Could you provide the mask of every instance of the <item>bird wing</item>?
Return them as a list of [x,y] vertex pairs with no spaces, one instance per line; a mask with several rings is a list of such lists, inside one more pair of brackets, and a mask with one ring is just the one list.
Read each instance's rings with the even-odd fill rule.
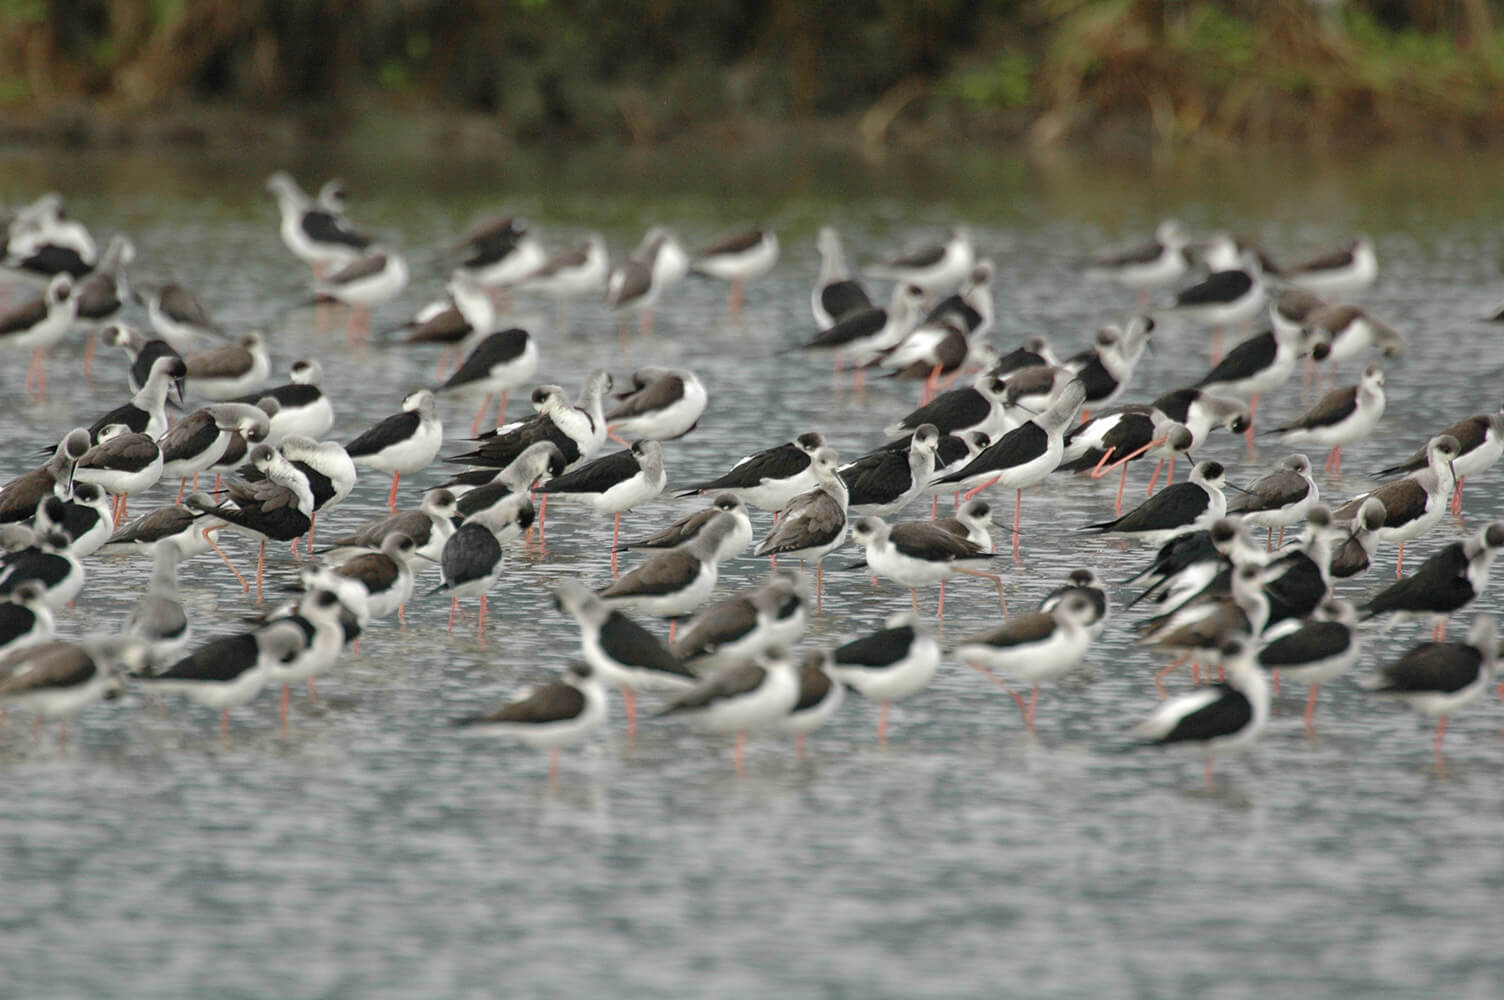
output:
[[1332,426],[1349,417],[1357,407],[1358,386],[1354,385],[1332,391],[1325,396],[1309,411],[1289,424],[1275,430],[1281,431],[1300,429],[1312,429]]
[[662,410],[682,398],[685,391],[684,380],[679,375],[669,375],[654,380],[646,386],[622,400],[613,410],[606,414],[606,421],[611,422]]
[[1478,671],[1483,655],[1474,647],[1458,643],[1426,643],[1413,648],[1398,661],[1381,668],[1380,682],[1372,689],[1380,693],[1451,693],[1461,690],[1477,680]]
[[700,561],[693,555],[681,550],[669,550],[656,554],[597,593],[603,598],[639,596],[657,596],[674,593],[700,572]]
[[885,667],[901,660],[910,652],[915,634],[913,627],[905,625],[895,628],[883,629],[840,646],[832,652],[833,662],[838,665],[866,667]]
[[939,552],[952,560],[975,558],[987,558],[991,556],[965,537],[938,527],[933,522],[915,521],[898,523],[890,529],[890,539],[901,554],[923,558],[931,558]]
[[602,493],[638,473],[640,465],[637,457],[629,448],[592,461],[564,475],[552,479],[538,487],[538,493],[571,493],[594,494]]
[[556,682],[536,688],[527,698],[505,705],[494,712],[474,721],[491,722],[537,724],[564,721],[578,717],[584,710],[586,696],[579,690],[568,683]]
[[243,346],[237,344],[224,346],[208,352],[189,356],[185,361],[189,378],[222,378],[235,377],[243,374],[253,366],[253,358],[249,351]]

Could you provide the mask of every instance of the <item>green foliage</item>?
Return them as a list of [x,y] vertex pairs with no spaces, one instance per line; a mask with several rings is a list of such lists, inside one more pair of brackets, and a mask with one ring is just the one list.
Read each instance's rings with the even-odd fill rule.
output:
[[1068,131],[1152,114],[1156,135],[1234,134],[1281,120],[1297,132],[1318,108],[1326,121],[1357,129],[1435,114],[1468,125],[1474,134],[1504,134],[1504,36],[1490,21],[1504,22],[1504,0],[1479,0],[1483,8],[1447,1],[1345,0],[1340,17],[1325,18],[1308,0],[760,0],[643,0],[233,0],[0,0],[0,81],[0,99],[9,102],[124,97],[142,107],[183,96],[291,107],[300,102],[346,102],[380,90],[400,101],[419,95],[433,107],[491,114],[510,135],[530,138],[613,135],[651,142],[693,125],[736,123],[737,118],[861,114],[894,94],[923,93],[904,113],[945,123],[949,109],[1030,110]]
[[1166,40],[1172,51],[1191,60],[1191,65],[1210,85],[1221,88],[1246,74],[1254,59],[1257,42],[1256,27],[1252,21],[1236,17],[1217,6],[1204,4],[1197,7],[1170,32]]
[[0,76],[0,105],[13,105],[27,100],[31,95],[30,88],[25,79],[17,76]]
[[47,0],[0,0],[0,21],[9,24],[39,24],[45,21],[48,15]]
[[971,105],[995,108],[1017,108],[1030,104],[1034,95],[1035,60],[1027,53],[1015,50],[1004,50],[992,59],[990,63],[978,69],[958,71],[949,78],[943,91]]

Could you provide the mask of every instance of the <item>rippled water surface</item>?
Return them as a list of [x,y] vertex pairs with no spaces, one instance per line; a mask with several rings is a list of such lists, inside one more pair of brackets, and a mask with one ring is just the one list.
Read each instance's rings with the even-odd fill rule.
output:
[[[220,748],[212,712],[173,698],[149,708],[137,692],[82,714],[65,749],[14,711],[0,730],[1,996],[470,996],[525,995],[1137,996],[1498,995],[1499,896],[1504,889],[1501,710],[1493,696],[1453,720],[1444,774],[1433,765],[1426,722],[1339,679],[1323,691],[1314,742],[1300,728],[1304,689],[1288,685],[1255,752],[1219,765],[1220,789],[1204,793],[1198,760],[1134,748],[1124,731],[1156,705],[1152,657],[1134,647],[1122,613],[1094,648],[1086,674],[1043,692],[1037,741],[1026,738],[1011,699],[949,660],[928,691],[895,707],[888,748],[874,745],[877,706],[852,697],[797,764],[786,738],[754,737],[745,779],[734,776],[729,744],[650,720],[626,742],[615,697],[608,735],[566,755],[558,788],[547,786],[545,756],[515,745],[458,737],[446,721],[491,706],[571,661],[578,641],[542,585],[563,575],[606,580],[610,520],[562,502],[550,511],[547,553],[516,552],[498,589],[483,644],[470,617],[450,636],[442,597],[415,599],[406,630],[378,622],[279,736],[272,692],[234,714],[230,749]],[[723,285],[692,279],[667,298],[655,335],[618,348],[614,321],[593,303],[577,308],[563,333],[545,302],[515,304],[543,346],[540,379],[576,389],[588,368],[683,363],[703,374],[713,401],[697,432],[665,448],[672,483],[712,474],[749,451],[818,428],[848,457],[881,442],[880,427],[914,405],[911,385],[833,395],[828,367],[785,350],[809,334],[814,229],[835,220],[857,260],[884,257],[966,219],[999,268],[997,345],[1045,332],[1068,354],[1133,304],[1112,286],[1082,284],[1073,260],[1142,237],[1163,213],[1256,235],[1288,258],[1330,245],[1362,227],[1376,238],[1383,274],[1364,301],[1410,336],[1410,354],[1389,369],[1389,408],[1378,438],[1348,450],[1344,480],[1322,482],[1323,496],[1343,499],[1441,425],[1500,404],[1499,328],[1478,320],[1500,302],[1498,163],[1295,166],[1280,162],[1156,172],[1077,164],[1044,168],[976,156],[854,167],[816,155],[745,162],[689,156],[394,167],[372,159],[298,164],[305,183],[340,169],[349,182],[355,219],[411,254],[414,286],[376,322],[400,320],[439,288],[445,243],[484,210],[522,211],[553,246],[597,226],[620,255],[650,222],[670,222],[694,245],[758,218],[780,229],[785,256],[772,278],[752,288],[741,324],[726,321]],[[248,157],[11,156],[0,195],[15,200],[57,186],[100,236],[124,228],[140,247],[136,273],[188,282],[231,328],[266,325],[279,372],[301,355],[323,359],[343,441],[396,407],[405,391],[433,379],[435,351],[345,348],[339,316],[287,311],[306,275],[280,244],[262,162]],[[1023,563],[1005,564],[1010,606],[1025,608],[1078,565],[1118,582],[1142,566],[1147,548],[1076,533],[1110,512],[1113,483],[1056,478],[1023,498]],[[78,376],[81,337],[56,352],[51,402],[29,406],[18,390],[27,359],[6,354],[0,469],[11,476],[64,430],[124,398],[122,358],[103,354],[92,386]],[[909,606],[903,591],[852,572],[827,574],[825,606],[806,642],[836,643]],[[148,566],[132,558],[97,556],[77,608],[59,617],[66,635],[113,628],[144,584]],[[1149,400],[1206,370],[1205,333],[1169,322],[1139,369],[1131,398]],[[197,634],[224,634],[254,610],[215,561],[199,558],[183,568]],[[994,624],[999,610],[984,581],[949,589],[945,640]],[[1204,449],[1243,483],[1283,450],[1220,436]],[[332,533],[381,513],[387,482],[372,474],[319,528]],[[1469,528],[1504,513],[1496,469],[1466,491]],[[1415,624],[1369,636],[1361,673],[1421,637]],[[636,536],[690,508],[667,500],[631,512],[622,531]],[[1260,421],[1290,416],[1308,405],[1295,382],[1265,402]],[[757,582],[766,566],[746,557],[723,568],[722,593]],[[1449,521],[1409,547],[1415,562],[1464,530]],[[1349,597],[1375,590],[1394,566],[1389,547],[1370,576],[1341,588]],[[276,588],[296,573],[281,546],[268,570]],[[445,408],[450,438],[468,430],[470,410]],[[409,507],[442,469],[403,482]],[[172,498],[165,488],[131,503],[137,512]]]

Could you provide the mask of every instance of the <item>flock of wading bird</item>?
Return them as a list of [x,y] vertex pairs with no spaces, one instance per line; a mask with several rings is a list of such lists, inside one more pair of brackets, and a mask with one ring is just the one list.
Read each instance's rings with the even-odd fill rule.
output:
[[[5,273],[44,290],[0,317],[0,342],[33,351],[24,392],[45,400],[47,351],[76,330],[89,335],[79,376],[91,378],[97,341],[122,349],[129,364],[126,401],[45,444],[50,457],[0,490],[5,552],[0,577],[0,703],[61,720],[128,689],[180,694],[219,711],[225,740],[230,710],[280,682],[284,729],[292,684],[325,675],[374,620],[399,616],[416,594],[448,594],[451,633],[459,600],[479,598],[478,634],[508,551],[545,534],[548,497],[570,496],[614,517],[610,583],[594,591],[571,577],[553,584],[557,607],[578,624],[581,656],[559,679],[459,726],[551,749],[551,779],[560,750],[604,726],[607,687],[620,689],[632,735],[639,689],[666,694],[656,713],[736,738],[737,771],[748,732],[809,733],[836,713],[848,686],[882,704],[877,739],[886,740],[889,703],[924,692],[946,653],[1012,694],[1032,735],[1039,686],[1076,671],[1109,621],[1109,589],[1091,568],[1073,572],[1035,609],[1008,616],[998,559],[1019,560],[1023,492],[1057,473],[1118,478],[1116,516],[1084,530],[1158,544],[1130,606],[1148,607],[1136,640],[1175,658],[1154,681],[1189,663],[1195,688],[1162,702],[1132,731],[1148,742],[1187,745],[1211,758],[1253,746],[1270,719],[1271,687],[1286,679],[1309,685],[1305,724],[1312,731],[1318,686],[1346,674],[1359,658],[1361,620],[1433,616],[1432,640],[1379,656],[1363,687],[1435,717],[1438,761],[1447,718],[1492,683],[1499,646],[1492,618],[1477,614],[1463,642],[1444,641],[1446,618],[1483,592],[1504,528],[1498,521],[1444,547],[1403,577],[1403,545],[1462,510],[1462,480],[1484,473],[1504,451],[1504,410],[1460,417],[1383,472],[1391,480],[1368,493],[1328,506],[1306,455],[1287,454],[1239,489],[1217,461],[1197,461],[1177,484],[1174,466],[1220,428],[1252,436],[1259,399],[1327,362],[1333,387],[1303,415],[1269,431],[1283,442],[1331,449],[1322,477],[1340,476],[1341,447],[1372,435],[1385,411],[1384,369],[1370,362],[1355,383],[1337,387],[1338,365],[1374,354],[1401,360],[1405,338],[1352,300],[1376,280],[1378,263],[1368,238],[1291,267],[1221,233],[1194,245],[1177,222],[1164,222],[1148,246],[1086,263],[1085,274],[1138,292],[1138,316],[1100,329],[1091,348],[1062,360],[1041,337],[1004,350],[992,344],[994,269],[963,228],[898,258],[852,270],[834,228],[821,229],[803,355],[831,354],[839,387],[847,364],[859,389],[868,370],[921,383],[920,407],[881,428],[889,442],[845,464],[817,430],[754,452],[712,479],[678,489],[709,503],[640,542],[620,545],[620,515],[666,493],[665,445],[690,436],[711,402],[705,382],[685,367],[638,368],[620,394],[607,370],[586,373],[577,399],[555,384],[531,388],[532,415],[505,423],[509,392],[533,384],[540,338],[502,319],[510,297],[540,295],[557,302],[556,336],[572,307],[593,301],[650,329],[653,311],[691,271],[730,282],[733,321],[744,291],[778,264],[777,235],[755,227],[693,254],[660,227],[613,267],[601,236],[550,254],[519,217],[488,220],[465,235],[444,295],[387,333],[400,343],[441,345],[439,385],[406,394],[397,411],[339,444],[319,360],[300,358],[276,386],[266,332],[230,337],[187,286],[129,280],[136,249],[118,233],[100,254],[88,230],[48,193],[6,219]],[[310,197],[282,172],[270,178],[286,247],[314,269],[311,303],[342,305],[351,342],[369,340],[371,311],[394,301],[410,279],[405,257],[355,227],[337,182]],[[300,583],[295,600],[265,612],[259,623],[198,643],[178,587],[178,563],[213,550],[251,588],[216,540],[223,530],[259,541],[255,602],[262,604],[266,543],[291,543]],[[836,647],[790,652],[823,601],[823,560],[849,540],[864,551],[864,570],[910,589],[911,602],[876,631]],[[150,580],[117,634],[59,639],[55,624],[84,586],[87,560],[112,549],[151,555]],[[1204,378],[1144,403],[1123,403],[1155,327],[1149,295],[1173,296],[1154,316],[1176,316],[1213,328],[1213,360]],[[959,574],[988,578],[1003,604],[1000,624],[942,648],[916,592],[939,585],[936,617],[943,619],[946,581]],[[348,528],[325,549],[314,549],[316,518],[352,494],[360,467],[391,475],[387,519]],[[712,603],[721,563],[744,555],[755,540],[748,507],[774,512],[773,526],[751,551],[774,564],[766,583]],[[479,406],[468,437],[412,509],[398,510],[399,482],[437,467],[445,442],[440,403]],[[1334,594],[1339,581],[1366,572],[1380,543],[1397,542],[1396,583],[1355,602]],[[987,490],[1015,491],[1011,544],[995,552]],[[1155,459],[1147,500],[1124,510],[1128,464]],[[129,521],[128,499],[153,491],[176,500]],[[618,576],[618,551],[646,552],[646,558]],[[929,518],[893,520],[929,497]],[[937,518],[939,497],[955,494],[954,516]],[[667,641],[638,619],[669,619]],[[876,280],[892,281],[889,297],[871,298]]]

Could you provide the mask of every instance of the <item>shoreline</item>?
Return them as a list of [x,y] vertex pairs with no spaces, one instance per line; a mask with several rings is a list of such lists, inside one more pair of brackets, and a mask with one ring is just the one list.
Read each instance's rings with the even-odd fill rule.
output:
[[937,113],[902,110],[874,126],[872,112],[791,119],[742,116],[682,123],[669,130],[642,132],[623,127],[583,136],[566,132],[518,137],[502,116],[444,108],[421,109],[370,101],[278,111],[203,103],[146,113],[122,111],[102,104],[78,102],[0,116],[0,150],[20,151],[133,149],[228,151],[249,146],[286,156],[311,147],[360,149],[374,143],[399,156],[420,156],[438,150],[464,158],[568,148],[647,152],[712,144],[723,152],[783,145],[854,154],[870,160],[933,149],[997,146],[1038,159],[1092,155],[1133,162],[1182,157],[1238,156],[1250,152],[1344,156],[1413,149],[1494,152],[1504,147],[1504,132],[1481,129],[1478,122],[1440,119],[1421,110],[1406,118],[1384,115],[1381,130],[1371,121],[1357,121],[1300,137],[1271,129],[1261,136],[1231,135],[1207,129],[1169,140],[1160,136],[1151,113],[1116,113],[1090,125],[1064,129],[1047,115],[1037,117],[1020,111]]

